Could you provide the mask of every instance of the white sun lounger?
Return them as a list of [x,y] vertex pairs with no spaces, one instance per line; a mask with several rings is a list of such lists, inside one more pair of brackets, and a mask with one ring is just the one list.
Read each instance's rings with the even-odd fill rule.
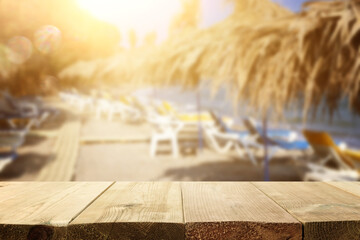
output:
[[211,125],[212,126],[205,126],[204,129],[205,135],[205,139],[210,147],[216,151],[217,152],[222,154],[230,152],[233,148],[242,158],[244,155],[244,151],[243,153],[242,149],[244,150],[246,154],[248,159],[252,162],[253,165],[257,165],[257,163],[255,158],[253,154],[250,150],[249,148],[251,144],[249,141],[247,142],[240,139],[238,134],[225,133],[221,132],[215,127]]

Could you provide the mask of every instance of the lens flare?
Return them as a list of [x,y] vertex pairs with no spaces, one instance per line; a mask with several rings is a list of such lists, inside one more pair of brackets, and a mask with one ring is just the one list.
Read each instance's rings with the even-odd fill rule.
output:
[[9,61],[16,64],[21,64],[25,62],[25,61],[29,59],[32,53],[32,44],[30,40],[25,37],[21,36],[17,36],[13,37],[8,41],[7,46],[6,54]]
[[61,42],[61,31],[57,28],[55,26],[47,25],[40,28],[40,29],[35,32],[35,46],[40,52],[44,54],[48,54],[55,51],[59,46]]
[[49,75],[47,75],[43,77],[41,86],[40,86],[43,90],[45,92],[51,91],[55,86],[58,80],[56,77]]
[[292,142],[296,140],[298,138],[298,134],[296,132],[292,131],[291,132],[288,138],[288,141]]
[[342,149],[342,151],[347,149],[347,144],[344,142],[340,142],[338,146],[340,149],[341,151]]

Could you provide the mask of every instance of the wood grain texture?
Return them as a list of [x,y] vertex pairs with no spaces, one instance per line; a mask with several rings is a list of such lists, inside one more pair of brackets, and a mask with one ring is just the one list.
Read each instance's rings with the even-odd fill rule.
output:
[[17,197],[20,194],[24,194],[24,192],[35,191],[38,189],[43,187],[45,183],[43,182],[0,182],[0,203],[9,199]]
[[[88,183],[61,182],[51,183],[38,183],[33,183],[7,185],[14,187],[11,191],[16,192],[16,196],[0,202],[0,239],[65,239],[66,237],[66,228],[70,221],[79,214],[104,191],[113,183],[106,182]],[[7,186],[0,188],[0,196],[3,189],[5,193]]]
[[360,183],[358,182],[326,182],[326,183],[343,190],[345,191],[353,194],[360,197]]
[[288,239],[302,239],[302,227],[300,222],[299,222],[250,183],[240,183],[224,182],[220,183],[210,182],[200,182],[196,183],[182,183],[183,201],[186,235],[186,239]]
[[81,123],[80,118],[67,108],[66,117],[66,121],[59,131],[58,130],[58,135],[50,156],[49,162],[43,167],[38,176],[36,180],[39,181],[71,181],[74,176],[74,173],[79,147]]
[[184,239],[184,231],[180,183],[159,182],[137,183],[117,182],[74,220],[70,225],[68,230],[70,239],[85,239],[89,240],[96,239]]
[[103,136],[105,137],[93,136],[95,137],[87,136],[89,137],[84,137],[80,138],[80,142],[83,144],[91,144],[110,143],[135,143],[148,142],[150,141],[150,137],[145,136],[141,137],[120,137],[122,136],[116,137],[111,137]]
[[354,195],[332,186],[326,183],[312,182],[281,182],[262,183],[258,182],[253,184],[279,204],[290,213],[304,224],[304,239],[322,239],[326,240],[337,239],[360,239],[360,198]]

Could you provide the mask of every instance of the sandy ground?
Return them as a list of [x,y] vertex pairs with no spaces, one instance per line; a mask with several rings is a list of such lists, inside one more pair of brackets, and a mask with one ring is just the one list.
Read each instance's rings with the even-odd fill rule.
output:
[[[110,180],[123,181],[259,181],[263,180],[263,167],[260,163],[255,167],[249,160],[239,158],[235,155],[221,155],[215,154],[209,150],[205,150],[196,156],[190,156],[174,159],[168,155],[164,155],[154,158],[150,158],[148,154],[149,148],[148,144],[144,143],[138,143],[134,144],[110,144],[90,145],[82,146],[80,152],[76,172],[76,180],[85,181],[106,181]],[[300,180],[297,170],[298,168],[288,160],[276,159],[271,162],[270,169],[270,174],[271,180],[282,181],[293,181]]]
[[[191,153],[176,159],[172,158],[169,149],[166,145],[156,158],[151,158],[149,154],[149,142],[145,140],[150,138],[152,129],[148,124],[126,124],[116,119],[111,122],[104,120],[98,120],[88,116],[83,116],[81,134],[81,138],[98,138],[146,139],[142,141],[133,143],[107,143],[81,144],[75,171],[75,180],[80,181],[260,181],[264,180],[263,174],[262,155],[258,153],[258,165],[254,166],[250,161],[243,156],[239,156],[235,152],[225,155],[218,154],[206,148],[196,153]],[[0,173],[0,180],[21,181],[33,180],[46,164],[50,156],[56,137],[28,136],[25,145],[19,149],[19,157]],[[287,154],[280,154],[270,162],[270,179],[276,181],[292,181],[301,180],[304,169],[295,165],[291,160],[292,155]],[[47,123],[39,130],[55,132],[65,121],[64,117],[61,115]]]
[[[134,143],[86,144],[81,145],[76,171],[76,175],[75,179],[81,181],[192,181],[259,181],[263,180],[263,169],[261,151],[258,155],[258,165],[254,166],[246,157],[240,156],[234,152],[230,154],[224,155],[218,154],[208,149],[201,150],[196,154],[189,154],[176,159],[171,157],[169,146],[164,145],[161,149],[169,151],[163,151],[155,158],[151,158],[149,154],[149,142]],[[125,124],[118,121],[112,122],[102,121],[91,119],[83,122],[82,136],[102,137],[106,136],[124,138],[128,137],[149,138],[151,135],[151,127],[146,124],[137,125]],[[302,169],[295,165],[288,155],[279,153],[277,157],[272,160],[270,164],[270,176],[271,180],[282,181],[292,181],[301,180]]]

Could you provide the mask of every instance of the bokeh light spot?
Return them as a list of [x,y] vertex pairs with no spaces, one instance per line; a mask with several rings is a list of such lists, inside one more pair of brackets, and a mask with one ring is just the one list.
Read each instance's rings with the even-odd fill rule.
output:
[[16,64],[21,64],[25,62],[25,61],[29,59],[32,53],[32,44],[30,40],[25,37],[21,36],[15,36],[10,39],[7,44],[7,49],[6,54],[9,61]]
[[59,46],[61,42],[61,31],[57,28],[55,26],[47,25],[40,28],[40,29],[35,32],[35,45],[38,50],[42,53],[44,54],[48,54],[56,50]]

